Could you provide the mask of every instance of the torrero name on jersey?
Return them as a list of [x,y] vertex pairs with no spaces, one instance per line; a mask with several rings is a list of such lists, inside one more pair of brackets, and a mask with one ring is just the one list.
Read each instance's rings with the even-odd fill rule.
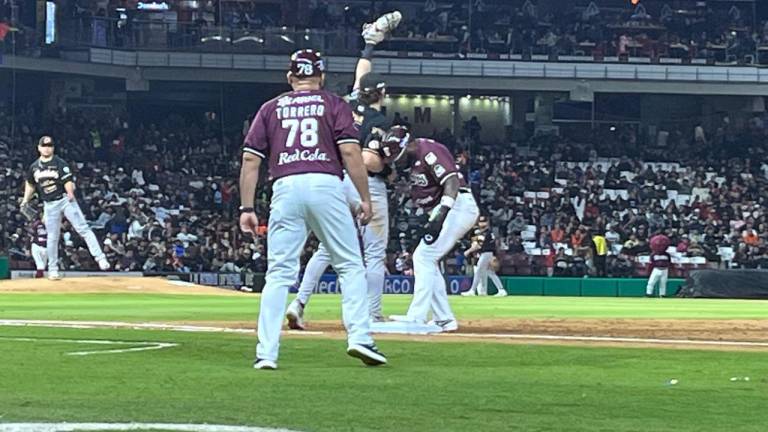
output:
[[323,115],[325,111],[325,106],[321,104],[310,105],[295,107],[296,106],[277,108],[276,112],[279,120],[288,119],[310,117],[318,117]]

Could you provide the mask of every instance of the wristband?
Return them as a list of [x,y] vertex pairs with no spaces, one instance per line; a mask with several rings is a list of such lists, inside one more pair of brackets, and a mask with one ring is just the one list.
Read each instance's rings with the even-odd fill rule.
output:
[[253,207],[246,207],[241,206],[240,205],[239,210],[241,213],[254,213],[255,211]]
[[449,196],[445,195],[443,195],[440,201],[440,205],[443,206],[450,208],[448,209],[452,208],[455,202],[455,199]]
[[375,45],[366,43],[365,47],[364,48],[361,52],[361,58],[370,60],[372,58]]

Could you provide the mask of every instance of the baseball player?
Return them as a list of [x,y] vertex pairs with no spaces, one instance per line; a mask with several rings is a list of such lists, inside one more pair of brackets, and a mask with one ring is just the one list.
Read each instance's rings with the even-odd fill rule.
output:
[[320,54],[311,50],[299,50],[292,55],[287,79],[293,90],[263,104],[253,121],[244,141],[240,179],[241,201],[240,227],[245,232],[256,233],[258,222],[253,206],[261,161],[267,158],[273,190],[267,236],[268,248],[268,266],[258,322],[258,341],[254,369],[277,369],[280,332],[289,288],[297,280],[300,262],[300,254],[310,230],[324,243],[344,286],[342,306],[343,321],[348,333],[348,354],[371,366],[387,364],[387,359],[377,348],[370,334],[365,271],[354,219],[344,196],[342,164],[361,199],[358,217],[362,224],[368,223],[372,215],[367,173],[363,164],[357,130],[354,126],[351,108],[343,99],[322,89],[325,76],[325,64]]
[[[386,272],[386,249],[389,233],[388,203],[386,181],[392,170],[380,153],[380,139],[389,126],[389,122],[381,112],[382,104],[386,91],[386,84],[383,78],[376,74],[371,73],[372,65],[371,58],[375,45],[382,41],[387,34],[397,27],[401,19],[401,14],[396,11],[384,15],[371,24],[366,24],[362,35],[365,41],[365,47],[356,66],[356,77],[352,93],[349,98],[352,105],[356,126],[360,131],[360,136],[363,140],[363,161],[368,172],[373,215],[371,222],[361,230],[368,288],[369,309],[372,321],[383,321],[381,301]],[[303,331],[305,327],[303,316],[305,308],[320,279],[330,263],[330,257],[324,244],[320,243],[318,249],[308,262],[300,284],[297,297],[291,302],[286,312],[289,328]],[[351,208],[357,207],[360,200],[348,176],[345,176],[344,183],[346,195]]]
[[46,257],[47,233],[44,224],[40,218],[36,218],[27,229],[30,237],[31,253],[36,266],[36,271],[35,278],[43,278],[46,265]]
[[31,164],[28,170],[23,199],[21,205],[26,208],[35,191],[44,203],[44,222],[47,235],[46,243],[48,266],[48,277],[52,280],[62,279],[58,269],[58,243],[60,235],[62,217],[66,217],[77,232],[85,241],[91,254],[98,263],[100,269],[106,271],[110,266],[95,235],[88,225],[86,220],[75,198],[75,186],[70,168],[64,160],[54,155],[54,140],[48,136],[42,136],[38,143],[39,158]]
[[496,248],[495,237],[491,229],[487,216],[481,216],[478,223],[472,243],[471,247],[464,252],[465,257],[469,257],[474,253],[479,252],[479,256],[475,271],[471,288],[462,294],[464,296],[487,295],[487,280],[490,278],[497,290],[496,296],[502,297],[507,295],[502,282],[494,270],[492,265]]
[[650,267],[652,270],[646,288],[646,297],[653,297],[656,285],[659,284],[659,297],[666,297],[666,292],[668,277],[668,271],[671,264],[671,256],[666,251],[671,242],[667,236],[660,234],[651,238],[650,245],[652,252],[650,258]]
[[392,316],[392,320],[425,324],[431,308],[433,312],[433,322],[445,331],[454,331],[458,329],[458,324],[448,302],[445,280],[439,265],[440,261],[475,224],[479,215],[479,209],[450,152],[445,146],[431,139],[413,138],[405,126],[392,126],[383,139],[383,146],[391,147],[397,161],[407,152],[410,168],[411,196],[414,203],[429,213],[429,220],[424,229],[424,234],[413,255],[415,284],[413,298],[406,316]]

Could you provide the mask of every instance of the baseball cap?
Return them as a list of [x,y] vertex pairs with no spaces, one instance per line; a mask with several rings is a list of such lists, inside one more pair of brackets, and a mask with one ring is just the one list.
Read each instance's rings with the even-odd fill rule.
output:
[[369,93],[374,91],[379,92],[386,87],[386,82],[383,76],[370,72],[362,76],[360,80],[360,91]]
[[47,147],[51,146],[50,147],[54,146],[54,142],[52,138],[49,136],[43,136],[39,139],[38,144],[38,146]]
[[325,63],[320,53],[310,49],[303,49],[295,52],[291,55],[290,66],[289,70],[292,75],[298,78],[320,77],[325,72]]

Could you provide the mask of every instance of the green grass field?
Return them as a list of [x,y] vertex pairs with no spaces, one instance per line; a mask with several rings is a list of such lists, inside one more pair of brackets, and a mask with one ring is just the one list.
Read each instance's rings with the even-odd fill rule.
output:
[[[388,367],[369,369],[344,354],[345,341],[314,336],[285,338],[281,349],[280,370],[273,372],[251,370],[255,341],[254,334],[196,333],[118,329],[83,329],[0,326],[0,432],[4,422],[134,422],[216,424],[276,427],[308,431],[765,431],[768,425],[763,409],[768,403],[768,352],[756,352],[555,346],[477,342],[426,342],[383,340],[378,344],[391,360]],[[0,319],[88,320],[146,322],[254,322],[258,312],[258,296],[207,296],[128,294],[1,294]],[[768,319],[768,302],[669,299],[509,297],[505,298],[451,298],[459,318],[605,318]],[[164,342],[178,345],[159,350],[76,356],[67,353],[115,349],[111,346],[73,342],[87,340],[127,341],[117,348],[142,347],[141,342]],[[308,313],[310,320],[339,319],[339,297],[328,295],[314,297]],[[404,312],[409,296],[385,296],[385,312]],[[731,381],[730,377],[750,377],[750,381]]]

